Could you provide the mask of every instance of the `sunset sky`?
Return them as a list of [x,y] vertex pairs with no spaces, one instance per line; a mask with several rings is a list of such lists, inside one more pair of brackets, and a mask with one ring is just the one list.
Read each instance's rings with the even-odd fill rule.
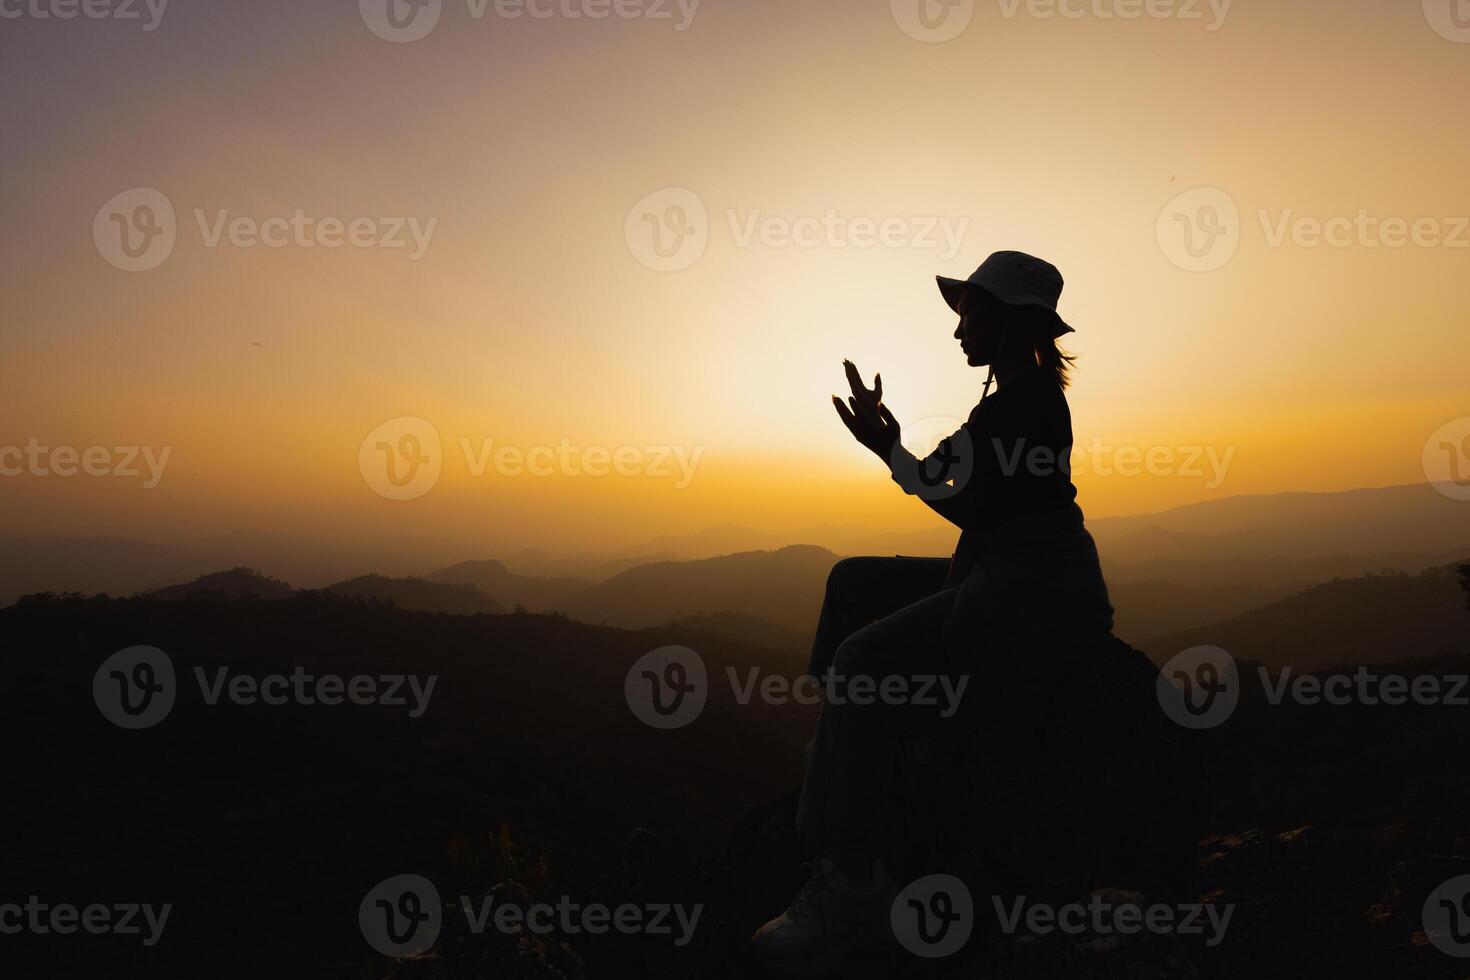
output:
[[[170,448],[162,478],[0,476],[0,534],[118,535],[157,541],[256,530],[343,536],[458,536],[483,547],[619,545],[729,522],[794,533],[817,525],[916,528],[933,522],[840,427],[828,397],[843,390],[842,357],[883,375],[888,403],[902,422],[965,417],[984,375],[965,366],[932,276],[966,276],[993,249],[1022,249],[1055,261],[1068,281],[1060,304],[1080,359],[1070,397],[1077,444],[1196,456],[1198,473],[1076,475],[1089,516],[1136,513],[1227,495],[1423,482],[1424,442],[1467,407],[1470,127],[1464,125],[1470,42],[1444,4],[1355,0],[1132,5],[1176,15],[1117,17],[1130,0],[1046,4],[992,0],[949,10],[969,26],[936,44],[903,1],[559,0],[534,5],[544,18],[447,0],[426,37],[395,43],[373,32],[373,0],[176,0],[138,20],[41,17],[51,0],[0,0],[0,216],[0,446]],[[376,493],[359,464],[365,438],[403,416],[428,420],[441,440],[436,484],[410,500]],[[106,253],[107,202],[137,187],[160,191],[174,210],[174,250],[152,270],[125,272]],[[462,439],[477,452],[501,446],[621,450],[628,475],[473,473]],[[1215,248],[1191,256],[1175,213],[1227,200]],[[364,241],[402,224],[403,247],[324,247],[319,236],[364,216]],[[692,230],[705,251],[661,257],[645,239],[649,220]],[[232,238],[227,222],[294,218],[280,248]],[[1337,244],[1314,243],[1311,223],[1333,220]]]

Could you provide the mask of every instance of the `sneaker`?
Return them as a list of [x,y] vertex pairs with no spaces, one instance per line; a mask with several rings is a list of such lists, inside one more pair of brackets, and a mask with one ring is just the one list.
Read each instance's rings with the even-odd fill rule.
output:
[[854,949],[883,948],[890,936],[890,909],[897,890],[880,861],[875,860],[873,880],[865,886],[856,886],[827,859],[822,859],[787,911],[762,926],[752,938],[753,951],[763,967],[780,977],[813,980],[833,974]]

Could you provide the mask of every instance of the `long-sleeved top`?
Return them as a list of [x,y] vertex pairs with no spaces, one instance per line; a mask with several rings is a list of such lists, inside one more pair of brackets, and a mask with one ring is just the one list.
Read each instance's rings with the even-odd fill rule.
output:
[[1076,501],[1076,490],[1071,480],[1070,459],[1073,443],[1070,411],[1064,394],[1053,373],[1037,368],[1025,372],[975,406],[962,427],[916,465],[920,486],[913,486],[913,470],[901,475],[895,466],[895,479],[909,491],[925,494],[924,485],[933,490],[940,479],[952,480],[952,486],[934,494],[955,500],[962,533],[951,563],[947,586],[963,582],[987,537],[1014,520],[1059,510]]

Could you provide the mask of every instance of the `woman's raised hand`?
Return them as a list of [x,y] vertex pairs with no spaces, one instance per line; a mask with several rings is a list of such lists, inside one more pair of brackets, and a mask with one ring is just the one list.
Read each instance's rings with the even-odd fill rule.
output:
[[899,439],[900,429],[898,422],[882,402],[882,389],[881,374],[876,375],[873,389],[869,390],[863,382],[856,365],[844,359],[844,368],[852,393],[845,404],[839,396],[833,395],[834,406],[843,422],[859,443],[886,461]]

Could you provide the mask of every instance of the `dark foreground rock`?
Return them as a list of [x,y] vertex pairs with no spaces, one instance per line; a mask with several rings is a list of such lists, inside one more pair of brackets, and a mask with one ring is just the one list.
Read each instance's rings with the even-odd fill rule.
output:
[[[1446,856],[1377,869],[1350,844],[1312,826],[1201,838],[1206,763],[1192,735],[1161,716],[1153,689],[1158,673],[1141,654],[1118,642],[1089,662],[1086,682],[1037,686],[1023,694],[1024,713],[989,704],[977,715],[916,736],[905,746],[895,785],[887,863],[900,886],[936,875],[959,879],[968,895],[949,906],[964,913],[970,937],[954,954],[931,959],[899,944],[887,952],[854,954],[839,977],[995,980],[1066,978],[1121,980],[1262,980],[1310,977],[1462,977],[1462,963],[1425,943],[1419,920],[1424,899],[1439,882],[1470,869],[1470,861]],[[687,942],[640,933],[518,935],[474,934],[447,914],[445,931],[433,951],[398,965],[398,980],[480,980],[638,977],[642,980],[718,980],[764,977],[745,945],[754,929],[783,908],[804,881],[809,853],[794,831],[797,794],[745,813],[720,859],[684,865],[656,835],[634,831],[618,868],[580,898],[584,904],[699,907],[698,927]]]
[[[888,953],[854,955],[840,978],[921,977],[943,980],[1041,980],[1252,980],[1317,977],[1430,978],[1465,977],[1464,961],[1448,957],[1425,942],[1418,922],[1424,895],[1446,877],[1470,871],[1470,859],[1441,857],[1376,873],[1360,865],[1345,844],[1309,826],[1275,834],[1254,830],[1200,842],[1201,892],[1192,901],[1231,911],[1222,938],[1212,934],[1204,914],[1202,934],[1179,935],[1142,929],[1125,933],[1086,927],[1076,932],[1001,932],[993,896],[973,885],[975,933],[964,951],[941,960],[923,960],[900,948]],[[690,866],[680,864],[656,836],[634,833],[623,866],[585,897],[608,905],[677,902],[703,906],[695,941],[678,948],[667,938],[633,935],[509,935],[492,930],[474,934],[452,913],[434,950],[400,963],[392,975],[399,980],[583,980],[587,978],[757,978],[765,976],[746,951],[745,940],[758,923],[781,908],[799,884],[801,850],[788,830],[795,798],[750,812],[734,835],[726,861]],[[1080,908],[1148,908],[1159,903],[1143,892],[1101,887],[1069,901]],[[526,901],[513,883],[494,891],[496,899]]]

